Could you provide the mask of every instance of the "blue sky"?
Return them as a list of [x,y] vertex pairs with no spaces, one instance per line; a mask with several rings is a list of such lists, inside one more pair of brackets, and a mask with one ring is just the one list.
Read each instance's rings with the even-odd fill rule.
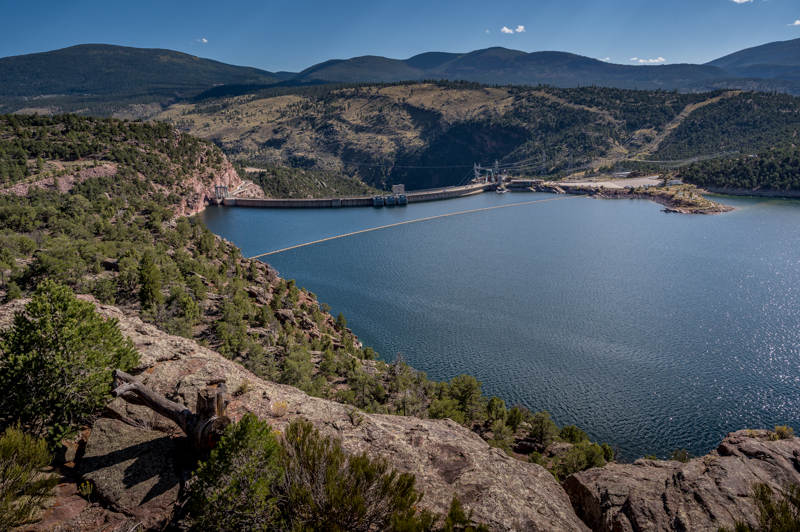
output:
[[306,0],[284,1],[219,0],[118,2],[113,0],[1,0],[5,23],[0,34],[0,57],[46,51],[84,43],[101,43],[148,48],[166,48],[234,64],[250,66],[272,71],[297,71],[328,59],[375,55],[404,59],[426,51],[466,52],[496,45],[528,52],[547,50],[565,51],[622,64],[656,61],[668,63],[703,63],[744,48],[775,41],[800,38],[800,2],[796,0],[489,0],[407,0],[402,2]]

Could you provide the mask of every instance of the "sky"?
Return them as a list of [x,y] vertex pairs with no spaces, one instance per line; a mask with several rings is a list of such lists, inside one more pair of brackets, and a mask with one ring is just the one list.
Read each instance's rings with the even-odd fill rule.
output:
[[796,0],[419,0],[390,1],[362,0],[339,2],[328,0],[218,0],[117,2],[113,0],[0,0],[0,7],[5,23],[0,34],[0,57],[47,51],[80,44],[95,43],[175,50],[228,63],[267,70],[296,72],[323,61],[369,55],[403,59],[428,51],[463,52],[497,46],[526,51],[564,51],[620,64],[703,63],[742,49],[766,43],[800,38],[800,2]]

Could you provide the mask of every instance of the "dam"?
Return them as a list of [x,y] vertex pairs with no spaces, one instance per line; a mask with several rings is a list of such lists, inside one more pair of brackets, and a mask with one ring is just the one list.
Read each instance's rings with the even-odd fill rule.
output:
[[492,190],[496,187],[496,183],[478,183],[462,186],[437,188],[405,192],[401,195],[388,194],[384,195],[331,198],[287,199],[279,198],[242,198],[228,197],[220,198],[219,202],[224,206],[275,208],[317,208],[340,207],[361,207],[391,205],[403,205],[402,198],[409,204],[466,196]]

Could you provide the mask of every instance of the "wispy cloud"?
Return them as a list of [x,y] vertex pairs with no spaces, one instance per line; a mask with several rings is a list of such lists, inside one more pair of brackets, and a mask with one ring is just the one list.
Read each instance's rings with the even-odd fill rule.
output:
[[610,61],[610,57],[607,57],[603,59],[598,59],[601,61],[607,62]]
[[488,35],[490,32],[490,30],[487,29],[486,32]]
[[790,24],[787,25],[789,26],[800,26],[800,20],[796,20],[796,21]]
[[525,28],[523,25],[519,25],[516,29],[515,31],[518,33],[520,33],[525,32]]
[[195,42],[204,44],[209,42],[208,41],[206,38],[199,38],[194,41]]
[[754,1],[752,0],[730,0],[733,2],[739,4],[748,3]]
[[504,26],[505,27],[502,27],[500,31],[503,33],[508,34],[513,34],[514,32],[514,30],[508,28]]
[[637,62],[641,64],[656,63],[661,63],[667,61],[664,58],[659,56],[658,58],[654,59],[640,59],[636,57],[633,57],[629,60]]

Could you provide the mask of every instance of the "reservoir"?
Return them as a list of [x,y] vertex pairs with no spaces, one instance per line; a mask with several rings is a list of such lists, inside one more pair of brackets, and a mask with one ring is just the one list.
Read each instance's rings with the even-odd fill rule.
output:
[[287,278],[292,278],[347,318],[349,327],[387,362],[401,354],[408,363],[438,381],[466,373],[483,382],[483,394],[500,396],[509,407],[519,402],[534,411],[547,409],[558,425],[575,424],[587,431],[592,439],[617,445],[628,461],[652,453],[662,457],[683,446],[697,456],[715,448],[728,431],[800,424],[800,200],[718,197],[714,200],[737,207],[736,211],[714,216],[666,214],[660,205],[644,200],[600,200],[567,194],[486,194],[404,207],[281,210],[210,207],[200,216],[213,232],[237,244],[248,257],[358,231],[389,226],[261,257]]

